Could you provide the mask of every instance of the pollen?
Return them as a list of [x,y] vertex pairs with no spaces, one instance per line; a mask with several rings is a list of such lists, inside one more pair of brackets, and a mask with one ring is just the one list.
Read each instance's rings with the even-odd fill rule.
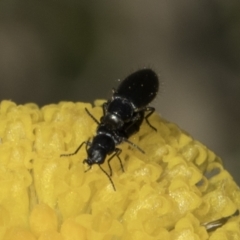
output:
[[[207,240],[224,239],[235,240],[240,239],[240,218],[239,214],[240,202],[240,190],[230,174],[224,167],[221,159],[204,145],[193,138],[175,124],[164,119],[154,112],[148,120],[158,131],[154,131],[144,120],[137,134],[132,135],[129,139],[134,145],[125,142],[117,146],[122,150],[120,155],[122,166],[116,156],[111,161],[112,176],[110,182],[102,170],[110,172],[107,159],[100,167],[96,164],[89,169],[83,162],[87,157],[86,149],[90,146],[82,147],[76,154],[70,155],[84,142],[90,142],[96,134],[97,124],[87,113],[85,107],[98,121],[103,114],[102,105],[104,101],[98,99],[93,106],[88,103],[62,102],[45,106],[40,108],[35,104],[18,105],[10,101],[1,101],[0,107],[0,240],[108,240]],[[112,182],[117,190],[113,189]]]

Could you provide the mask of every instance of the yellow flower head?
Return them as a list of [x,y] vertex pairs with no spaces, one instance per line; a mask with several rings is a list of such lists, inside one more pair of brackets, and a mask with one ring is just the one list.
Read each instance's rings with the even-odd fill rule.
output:
[[[96,101],[94,108],[90,104],[82,103],[62,102],[40,108],[34,104],[18,105],[9,101],[3,101],[0,105],[0,240],[119,240],[191,240],[207,239],[214,240],[225,239],[234,240],[240,239],[240,235],[238,210],[240,206],[240,190],[230,175],[222,165],[221,159],[203,145],[173,124],[154,114],[150,119],[151,124],[156,127],[157,131],[152,130],[144,121],[139,132],[128,139],[138,147],[134,147],[125,142],[116,147],[123,149],[120,156],[124,169],[123,173],[118,157],[114,157],[110,163],[112,171],[111,181],[96,163],[88,172],[88,164],[83,164],[83,160],[87,158],[86,147],[82,147],[76,154],[69,156],[60,156],[75,152],[79,145],[84,142],[90,142],[95,135],[97,126],[91,117],[86,113],[85,108],[98,120],[102,114],[101,101]],[[101,166],[108,175],[110,170],[108,164],[109,155]],[[143,149],[145,153],[140,152],[138,148]]]

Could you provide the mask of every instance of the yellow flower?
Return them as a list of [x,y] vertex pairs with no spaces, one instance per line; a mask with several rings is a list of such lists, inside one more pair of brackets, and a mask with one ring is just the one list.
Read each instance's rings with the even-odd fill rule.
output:
[[[157,128],[157,132],[150,128],[144,121],[139,132],[131,137],[129,140],[145,151],[145,155],[127,143],[122,143],[119,147],[123,150],[120,156],[123,163],[124,173],[117,158],[112,159],[111,164],[113,174],[112,178],[116,191],[104,172],[96,165],[86,172],[88,168],[82,161],[87,158],[85,146],[81,148],[77,154],[70,156],[60,157],[61,154],[73,153],[82,142],[87,141],[95,135],[97,126],[91,117],[85,112],[86,107],[97,120],[102,116],[101,101],[95,101],[95,107],[85,103],[62,102],[58,104],[53,104],[40,108],[36,104],[17,105],[10,101],[3,101],[0,105],[0,240],[112,240],[156,240],[190,240],[208,239],[213,240],[226,239],[233,240],[240,239],[239,216],[238,210],[240,206],[240,191],[230,174],[225,170],[220,159],[210,150],[173,124],[154,114],[150,120],[152,125]],[[102,166],[105,171],[109,172],[107,160]]]

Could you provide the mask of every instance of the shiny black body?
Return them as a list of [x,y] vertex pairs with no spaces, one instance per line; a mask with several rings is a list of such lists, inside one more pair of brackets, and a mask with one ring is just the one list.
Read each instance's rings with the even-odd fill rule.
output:
[[132,124],[128,123],[124,125],[121,129],[115,131],[111,130],[108,129],[105,125],[101,124],[98,126],[96,135],[93,139],[91,143],[89,142],[88,141],[89,148],[87,149],[87,153],[88,157],[84,162],[88,164],[90,166],[94,164],[102,164],[104,163],[107,156],[108,155],[110,155],[115,152],[120,151],[122,151],[119,149],[115,147],[123,142],[129,142],[128,139],[131,135],[138,131],[142,120],[141,121],[135,122]]
[[[141,125],[144,119],[145,118],[149,126],[156,130],[148,121],[148,117],[153,113],[155,109],[147,106],[157,95],[159,84],[157,76],[151,69],[144,69],[134,73],[129,76],[119,85],[118,89],[113,91],[112,99],[106,102],[103,106],[103,115],[100,120],[100,122],[86,109],[85,109],[88,114],[98,125],[95,136],[93,137],[92,142],[88,141],[84,141],[76,150],[74,153],[68,154],[63,154],[60,156],[70,156],[76,154],[85,143],[86,147],[87,157],[83,162],[88,164],[89,168],[88,170],[91,169],[92,165],[97,164],[104,173],[106,174],[115,190],[114,184],[111,178],[112,174],[112,170],[109,162],[116,156],[119,160],[122,170],[124,171],[122,163],[119,156],[122,150],[116,147],[123,142],[126,142],[144,153],[138,146],[128,140],[130,136],[139,131]],[[108,155],[110,156],[107,162],[109,167],[110,173],[107,173],[101,166],[105,161],[105,160]]]
[[116,95],[120,96],[124,99],[128,99],[135,107],[135,109],[140,109],[144,108],[155,98],[158,91],[159,85],[158,77],[157,76],[155,72],[150,69],[144,69],[137,71],[128,76],[125,80],[122,81],[117,90],[115,94]]
[[142,113],[148,112],[145,117],[146,120],[149,126],[156,130],[149,122],[148,117],[156,110],[152,107],[147,106],[156,96],[158,91],[159,85],[158,77],[155,72],[150,69],[142,69],[130,75],[124,80],[122,81],[117,90],[113,90],[113,94],[111,100],[108,100],[103,106],[103,116],[101,119],[101,123],[105,125],[110,129],[114,130],[122,128],[125,123],[137,121],[138,119],[142,117]]
[[[115,147],[123,142],[127,142],[139,150],[144,153],[140,148],[133,143],[127,140],[129,137],[135,133],[138,132],[144,118],[144,114],[142,113],[139,119],[133,122],[128,122],[123,125],[120,129],[115,130],[111,130],[103,124],[98,122],[86,109],[87,113],[93,118],[93,120],[99,124],[97,129],[96,134],[91,142],[87,141],[82,142],[80,146],[76,150],[74,153],[68,154],[63,154],[60,156],[68,156],[75,155],[81,148],[85,143],[86,145],[87,159],[84,160],[83,163],[87,163],[90,170],[93,164],[97,164],[100,168],[108,177],[115,191],[116,190],[113,182],[111,178],[112,174],[112,169],[110,165],[110,161],[116,156],[120,163],[123,172],[124,171],[123,167],[122,162],[119,156],[121,152],[121,149]],[[108,160],[108,164],[110,172],[109,175],[101,166],[105,161],[108,154],[110,157]]]

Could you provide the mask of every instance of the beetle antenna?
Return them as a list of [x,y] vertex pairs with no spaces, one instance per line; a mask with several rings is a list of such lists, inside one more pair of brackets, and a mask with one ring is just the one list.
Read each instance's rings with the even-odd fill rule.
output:
[[83,145],[84,144],[86,144],[86,146],[89,145],[89,141],[87,142],[85,141],[81,143],[79,147],[74,151],[76,152],[65,154],[61,154],[60,157],[65,157],[69,156],[76,155]]

